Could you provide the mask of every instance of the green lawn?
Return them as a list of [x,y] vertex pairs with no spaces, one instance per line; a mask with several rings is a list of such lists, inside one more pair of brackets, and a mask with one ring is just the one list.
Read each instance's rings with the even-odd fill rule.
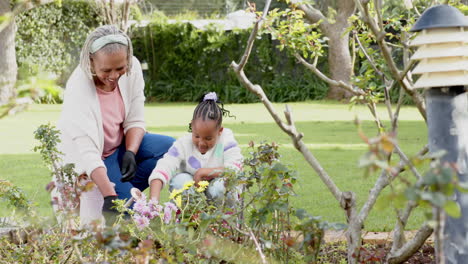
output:
[[[360,205],[364,202],[376,176],[364,177],[364,171],[357,167],[357,161],[366,151],[366,146],[359,137],[353,122],[356,116],[363,121],[363,128],[367,135],[372,136],[376,134],[376,129],[366,107],[360,106],[350,110],[348,105],[326,102],[307,102],[303,103],[291,103],[298,129],[305,134],[304,140],[321,163],[342,190],[352,190],[356,192]],[[299,181],[296,187],[297,196],[293,201],[294,206],[305,209],[315,215],[322,215],[324,220],[335,222],[345,222],[345,218],[337,203],[314,172],[306,163],[300,154],[292,147],[289,137],[279,129],[261,104],[226,105],[226,108],[237,117],[224,120],[224,126],[232,128],[246,155],[248,141],[259,142],[265,140],[279,143],[283,161],[297,169]],[[25,190],[29,198],[37,202],[41,212],[50,212],[48,196],[44,187],[50,179],[49,172],[43,165],[38,154],[34,153],[32,149],[36,143],[33,137],[33,131],[41,124],[48,123],[55,124],[60,112],[60,105],[32,105],[29,110],[14,116],[0,119],[0,178],[9,180]],[[149,131],[179,137],[185,133],[195,104],[168,104],[151,104],[146,106],[146,118]],[[426,126],[414,107],[404,107],[401,112],[400,129],[398,139],[403,149],[410,155],[416,153],[427,141]],[[386,201],[381,201],[386,209],[374,210],[369,217],[365,227],[368,230],[389,230],[394,226],[393,209],[389,206],[385,206]],[[410,223],[409,228],[415,228],[423,219],[422,212],[416,212]],[[379,107],[380,116],[385,117],[386,109]],[[281,113],[284,108],[283,104],[277,104],[277,111]]]

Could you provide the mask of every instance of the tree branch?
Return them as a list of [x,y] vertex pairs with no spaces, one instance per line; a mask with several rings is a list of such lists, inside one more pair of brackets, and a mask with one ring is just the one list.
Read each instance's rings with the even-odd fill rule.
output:
[[310,22],[313,24],[317,23],[322,20],[321,24],[329,26],[329,22],[327,18],[323,15],[321,11],[308,4],[301,4],[302,0],[290,0],[291,4],[295,5],[305,13],[305,18]]
[[417,179],[418,180],[422,180],[422,177],[415,167],[414,165],[403,152],[398,145],[395,144],[394,148],[395,152],[399,155],[402,161],[408,165],[411,171],[415,176]]
[[369,15],[368,2],[364,2],[364,7],[360,0],[354,0],[360,12],[363,19],[367,24],[375,36],[383,56],[389,67],[390,71],[395,79],[397,79],[401,86],[411,96],[423,118],[426,120],[426,114],[425,105],[423,100],[421,96],[417,91],[413,90],[409,82],[403,78],[401,80],[401,72],[397,67],[391,55],[390,49],[385,41],[385,32],[380,31],[373,18]]
[[403,211],[399,210],[397,212],[397,222],[394,229],[393,234],[393,241],[392,245],[391,252],[390,254],[394,253],[403,246],[404,240],[404,230],[406,226],[407,222],[412,211],[418,205],[413,201],[408,201],[407,205]]
[[406,243],[406,244],[393,254],[389,254],[387,261],[390,264],[402,263],[407,260],[419,250],[419,249],[429,237],[433,233],[433,228],[428,225],[424,225],[419,229],[414,238]]
[[358,96],[362,95],[366,95],[365,94],[361,89],[355,89],[353,86],[342,81],[339,81],[333,80],[328,77],[324,74],[312,64],[307,62],[303,57],[296,53],[294,55],[299,61],[301,63],[315,74],[321,79],[329,84],[329,85],[336,86],[340,87],[350,92],[354,95]]
[[370,63],[371,66],[374,70],[380,77],[384,77],[384,75],[382,71],[378,69],[375,62],[368,54],[366,50],[359,39],[359,38],[354,30],[353,33],[353,35],[357,42],[360,49],[363,53],[366,58]]
[[247,45],[246,50],[243,55],[239,64],[233,61],[230,66],[232,68],[241,84],[247,89],[256,95],[262,102],[276,123],[284,132],[290,136],[297,150],[298,149],[309,164],[317,173],[321,179],[340,204],[342,201],[342,193],[312,153],[308,149],[302,139],[303,134],[298,132],[293,122],[292,115],[288,106],[286,109],[285,114],[288,124],[284,123],[281,119],[263,90],[261,86],[254,84],[248,79],[243,70],[244,67],[248,60],[258,29],[260,23],[267,12],[271,1],[268,1],[266,5],[262,18],[258,19],[250,36]]
[[256,249],[260,256],[262,261],[262,263],[267,264],[265,263],[269,263],[266,260],[265,255],[264,255],[260,245],[257,240],[253,232],[249,228],[249,234],[251,238],[254,242],[255,243]]
[[361,209],[358,219],[361,224],[364,222],[382,190],[387,186],[388,186],[389,182],[387,175],[387,171],[383,169],[379,177],[370,192],[367,200]]

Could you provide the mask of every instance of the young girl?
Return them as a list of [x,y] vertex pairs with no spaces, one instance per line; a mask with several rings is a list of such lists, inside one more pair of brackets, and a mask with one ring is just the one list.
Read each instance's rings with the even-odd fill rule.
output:
[[[243,157],[231,130],[222,127],[222,118],[229,113],[218,100],[216,93],[211,92],[204,95],[195,109],[193,115],[189,128],[190,133],[178,139],[164,156],[157,164],[149,178],[150,192],[151,199],[159,200],[162,187],[169,182],[169,190],[178,189],[182,189],[185,183],[193,180],[196,184],[200,181],[211,181],[220,176],[225,168],[237,170],[241,169]],[[216,200],[224,197],[225,188],[222,180],[212,181],[207,190],[207,194],[211,199]]]

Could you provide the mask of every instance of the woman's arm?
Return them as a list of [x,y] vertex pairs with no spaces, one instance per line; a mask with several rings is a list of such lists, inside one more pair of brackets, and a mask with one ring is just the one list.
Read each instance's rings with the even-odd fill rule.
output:
[[116,192],[107,175],[105,168],[101,167],[98,167],[92,171],[91,176],[90,176],[93,181],[97,186],[103,196],[103,197],[110,196],[117,196]]
[[126,149],[131,151],[135,154],[136,154],[138,150],[144,135],[145,135],[145,130],[139,127],[133,127],[128,130],[125,137]]

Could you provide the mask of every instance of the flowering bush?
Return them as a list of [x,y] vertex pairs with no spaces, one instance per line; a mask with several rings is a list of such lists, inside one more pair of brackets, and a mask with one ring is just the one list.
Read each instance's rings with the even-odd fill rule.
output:
[[[128,201],[116,200],[115,207],[122,212],[113,225],[104,227],[98,223],[84,229],[65,228],[49,219],[42,219],[30,226],[24,237],[14,240],[6,238],[0,239],[0,258],[8,263],[26,260],[36,263],[63,261],[63,262],[98,263],[148,263],[152,259],[159,259],[161,263],[204,263],[235,262],[240,263],[289,262],[296,263],[316,261],[323,235],[324,229],[341,227],[323,222],[318,218],[308,215],[305,211],[292,208],[289,202],[296,181],[295,172],[281,162],[277,144],[261,144],[257,146],[251,143],[251,154],[244,162],[244,172],[225,171],[220,178],[210,182],[202,181],[196,184],[192,181],[185,184],[182,189],[171,191],[170,201],[162,204],[155,200],[150,200],[142,193],[135,200],[132,208],[127,208]],[[70,188],[74,186],[71,180],[76,176],[69,173],[72,168],[56,166],[60,156],[55,146],[58,139],[56,130],[49,126],[41,126],[35,136],[43,142],[38,148],[57,179],[48,187],[62,189],[59,195],[73,195],[64,197],[72,206],[74,199],[85,186],[72,193]],[[226,190],[224,199],[213,201],[206,193],[211,184],[218,180],[223,180]],[[62,216],[73,212],[74,207],[64,208],[56,212],[59,220],[70,219]],[[225,201],[235,196],[235,205]]]
[[[234,190],[243,189],[235,206],[209,199],[205,193],[210,184],[207,180],[196,184],[192,181],[188,182],[180,189],[172,190],[169,197],[171,201],[161,204],[154,200],[148,200],[144,194],[137,198],[132,209],[119,208],[131,215],[131,223],[123,226],[133,236],[142,241],[151,240],[158,246],[158,257],[163,258],[168,255],[175,257],[180,261],[189,262],[196,256],[206,259],[220,260],[239,259],[239,250],[252,263],[253,259],[268,258],[280,260],[316,261],[325,228],[339,228],[343,226],[327,224],[301,210],[290,207],[289,196],[294,195],[293,186],[296,181],[295,172],[280,162],[277,144],[261,144],[257,147],[251,142],[252,151],[244,163],[245,171],[238,172],[227,171],[221,176],[226,188],[224,201],[233,193],[238,194]],[[220,250],[221,245],[225,245],[225,250]]]

